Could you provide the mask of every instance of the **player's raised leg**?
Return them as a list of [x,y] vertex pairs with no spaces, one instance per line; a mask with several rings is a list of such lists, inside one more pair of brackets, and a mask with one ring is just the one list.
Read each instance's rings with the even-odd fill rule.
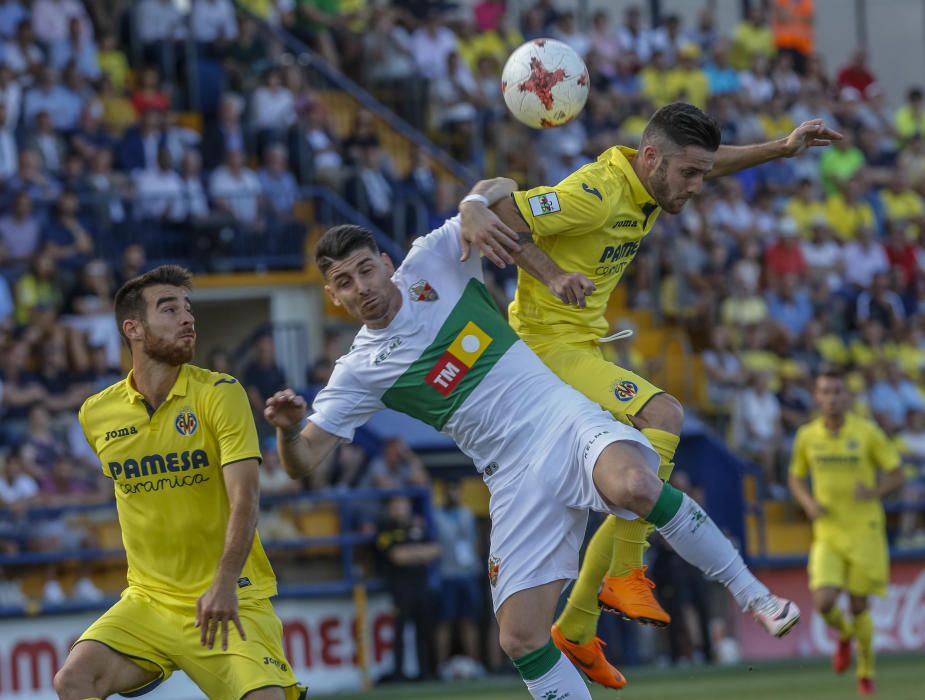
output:
[[499,626],[499,639],[501,647],[513,662],[523,679],[534,700],[555,700],[567,698],[571,700],[590,700],[591,696],[586,684],[577,670],[559,650],[550,638],[549,630],[557,602],[565,582],[560,580],[516,592],[503,602],[496,613]]
[[733,546],[704,511],[690,498],[670,485],[662,482],[646,466],[641,447],[628,441],[609,444],[600,454],[593,468],[594,484],[604,499],[612,506],[629,510],[651,523],[681,557],[701,570],[706,576],[721,583],[728,589],[742,609],[752,612],[758,622],[774,637],[784,636],[799,620],[799,610],[795,603],[774,596],[751,572]]
[[76,643],[68,655],[64,665],[54,677],[54,688],[60,700],[90,700],[98,698],[102,700],[112,694],[136,691],[158,682],[163,677],[161,672],[143,668],[139,664],[102,643],[91,640],[86,640]]

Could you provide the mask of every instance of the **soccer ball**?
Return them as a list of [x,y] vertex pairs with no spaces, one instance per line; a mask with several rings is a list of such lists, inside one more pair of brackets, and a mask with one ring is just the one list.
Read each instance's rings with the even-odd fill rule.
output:
[[581,57],[569,46],[559,41],[541,38],[527,42],[514,51],[507,60],[502,73],[501,89],[506,105],[517,120],[533,128],[548,128],[562,125],[576,117],[584,106],[589,94],[589,73]]

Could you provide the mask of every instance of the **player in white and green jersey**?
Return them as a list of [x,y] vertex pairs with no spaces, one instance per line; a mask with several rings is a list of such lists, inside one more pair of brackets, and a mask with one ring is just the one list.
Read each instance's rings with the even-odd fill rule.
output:
[[[695,502],[657,478],[658,456],[641,432],[623,424],[555,376],[505,322],[484,286],[478,255],[462,263],[463,248],[458,217],[415,242],[410,253],[397,271],[364,228],[343,225],[325,232],[315,252],[331,299],[364,324],[348,353],[338,360],[329,383],[316,398],[307,424],[302,427],[307,405],[289,389],[268,399],[265,416],[277,429],[280,455],[289,475],[299,479],[321,463],[338,442],[352,439],[355,429],[386,406],[423,420],[453,438],[474,463],[490,490],[491,540],[488,570],[502,647],[512,659],[536,700],[591,698],[580,675],[551,642],[549,632],[556,603],[565,583],[577,576],[579,550],[590,509],[651,521],[680,555],[728,587],[743,608],[753,609],[759,621],[774,634],[782,634],[800,619],[795,604],[776,598],[751,574],[734,548]],[[511,194],[513,182],[500,180],[480,182],[473,191],[493,202]]]

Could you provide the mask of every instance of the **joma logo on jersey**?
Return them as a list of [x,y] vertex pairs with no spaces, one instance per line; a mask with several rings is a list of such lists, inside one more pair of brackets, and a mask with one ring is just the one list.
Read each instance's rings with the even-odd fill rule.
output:
[[127,428],[121,428],[111,431],[106,432],[105,437],[105,441],[108,441],[119,438],[137,434],[138,430],[134,425]]
[[618,246],[606,246],[603,251],[599,260],[600,263],[611,261],[616,261],[624,257],[634,256],[638,252],[639,245],[639,241],[627,241]]
[[640,223],[636,220],[617,220],[612,226],[612,228],[638,228]]
[[183,472],[203,468],[209,466],[208,454],[204,450],[198,449],[193,451],[173,452],[165,455],[157,454],[147,455],[137,459],[127,459],[123,462],[113,461],[108,462],[108,468],[113,479],[117,481],[121,479],[130,479],[172,472]]
[[426,376],[425,381],[444,396],[449,396],[490,344],[493,339],[473,322],[469,322],[456,337]]

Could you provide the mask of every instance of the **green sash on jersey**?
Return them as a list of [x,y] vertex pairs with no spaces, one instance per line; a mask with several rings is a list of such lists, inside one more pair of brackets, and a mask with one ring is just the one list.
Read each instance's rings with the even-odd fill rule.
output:
[[469,282],[453,309],[439,330],[435,339],[382,396],[382,401],[387,407],[414,417],[440,430],[509,348],[519,339],[501,315],[483,283],[473,278]]

